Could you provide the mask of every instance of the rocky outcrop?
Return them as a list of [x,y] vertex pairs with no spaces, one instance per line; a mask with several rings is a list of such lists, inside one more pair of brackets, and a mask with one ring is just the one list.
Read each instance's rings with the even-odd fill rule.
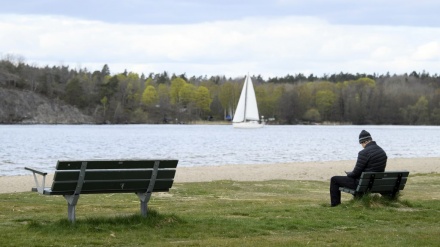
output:
[[31,91],[11,89],[4,88],[0,88],[0,123],[7,124],[14,124],[18,123],[23,124],[76,124],[93,123],[95,122],[93,118],[84,114],[78,109],[72,106],[66,104],[60,100],[52,100]]

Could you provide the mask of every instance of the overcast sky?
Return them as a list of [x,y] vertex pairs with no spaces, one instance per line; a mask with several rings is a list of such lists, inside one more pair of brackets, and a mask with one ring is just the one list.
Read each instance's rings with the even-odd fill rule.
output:
[[23,58],[26,63],[39,66],[68,65],[72,68],[86,68],[91,71],[101,70],[104,64],[108,64],[112,73],[119,73],[125,70],[144,74],[164,72],[199,76],[224,75],[231,77],[242,76],[248,73],[261,75],[266,78],[301,73],[321,76],[340,72],[359,73],[399,74],[425,71],[431,74],[440,74],[440,1],[421,0],[260,0],[77,0],[0,0],[0,58],[12,55]]

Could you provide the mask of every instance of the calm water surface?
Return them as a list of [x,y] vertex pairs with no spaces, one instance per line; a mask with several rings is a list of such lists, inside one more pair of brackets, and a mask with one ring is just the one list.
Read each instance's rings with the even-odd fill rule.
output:
[[0,176],[31,174],[23,167],[30,166],[49,172],[54,171],[57,160],[106,159],[144,159],[155,158],[179,160],[179,166],[207,166],[231,164],[258,164],[309,161],[354,160],[361,148],[358,142],[358,135],[363,128],[369,131],[378,144],[382,146],[390,158],[403,157],[440,157],[440,126],[303,126],[299,125],[287,126],[266,126],[261,129],[246,130],[233,128],[229,125],[0,125]]

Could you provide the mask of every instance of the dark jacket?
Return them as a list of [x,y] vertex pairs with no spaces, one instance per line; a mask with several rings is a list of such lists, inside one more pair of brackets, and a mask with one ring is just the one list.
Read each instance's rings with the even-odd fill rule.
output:
[[387,156],[385,152],[381,147],[377,145],[375,141],[372,141],[366,145],[364,149],[359,152],[356,164],[352,172],[347,173],[347,177],[359,178],[362,172],[381,172],[385,171],[386,164],[387,160]]

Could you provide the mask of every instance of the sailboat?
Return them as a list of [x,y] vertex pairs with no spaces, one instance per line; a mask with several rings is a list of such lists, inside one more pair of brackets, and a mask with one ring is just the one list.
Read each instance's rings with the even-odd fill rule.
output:
[[233,119],[233,128],[260,128],[264,126],[264,122],[260,120],[255,93],[252,81],[249,75],[247,75],[243,86],[235,113]]

